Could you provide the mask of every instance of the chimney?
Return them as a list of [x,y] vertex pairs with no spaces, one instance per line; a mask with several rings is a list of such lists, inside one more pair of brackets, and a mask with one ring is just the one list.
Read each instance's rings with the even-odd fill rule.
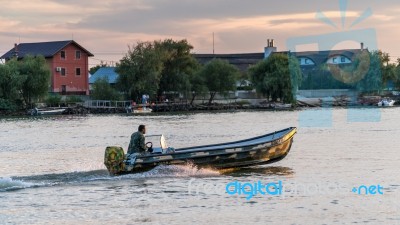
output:
[[268,58],[271,54],[277,51],[277,49],[278,48],[274,47],[274,39],[267,39],[267,47],[265,47],[264,52],[264,58]]
[[364,49],[364,44],[365,43],[361,42],[361,51],[365,50]]
[[18,51],[19,53],[18,49],[18,46],[15,42],[14,47],[14,56],[18,58]]

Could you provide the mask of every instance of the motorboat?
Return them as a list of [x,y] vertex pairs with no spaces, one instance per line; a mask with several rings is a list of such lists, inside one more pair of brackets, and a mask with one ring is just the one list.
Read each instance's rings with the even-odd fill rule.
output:
[[189,163],[201,168],[225,169],[272,163],[279,161],[286,157],[290,150],[293,142],[293,138],[297,131],[295,127],[288,128],[260,136],[239,141],[217,144],[190,147],[174,149],[168,146],[163,135],[154,135],[146,136],[146,141],[150,151],[143,154],[125,154],[123,147],[113,146],[107,147],[105,151],[104,163],[110,174],[117,175],[140,172],[148,170],[160,165],[180,165]]

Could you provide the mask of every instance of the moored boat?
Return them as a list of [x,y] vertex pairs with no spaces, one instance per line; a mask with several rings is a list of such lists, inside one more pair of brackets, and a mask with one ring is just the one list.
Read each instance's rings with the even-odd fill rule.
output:
[[150,108],[139,108],[132,111],[134,112],[132,113],[136,114],[140,114],[151,113],[152,111],[152,109]]
[[212,145],[198,146],[185,148],[175,149],[168,147],[166,143],[163,135],[154,135],[145,137],[148,140],[152,138],[157,140],[151,142],[153,152],[141,155],[136,154],[126,155],[121,147],[111,146],[106,148],[104,162],[109,172],[114,175],[133,173],[148,170],[162,164],[173,165],[177,165],[191,163],[199,167],[208,167],[218,169],[232,168],[271,163],[278,161],[286,157],[290,150],[293,142],[293,138],[297,131],[296,127],[291,127],[286,129],[278,131],[261,136],[239,141]]
[[395,101],[391,99],[387,98],[382,99],[379,103],[378,101],[377,105],[381,107],[383,106],[384,107],[390,107],[394,106]]
[[31,110],[28,113],[28,114],[33,116],[44,115],[59,115],[63,114],[66,109],[53,109],[43,110],[35,108]]

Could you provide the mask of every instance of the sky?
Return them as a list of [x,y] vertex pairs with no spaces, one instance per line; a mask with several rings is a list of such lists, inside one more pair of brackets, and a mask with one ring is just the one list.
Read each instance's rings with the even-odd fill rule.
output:
[[[328,35],[339,42],[334,48],[360,48],[360,34],[357,40],[339,41],[341,35],[347,32],[356,32],[367,30],[372,30],[377,34],[365,36],[365,47],[377,48],[389,53],[394,61],[400,57],[400,46],[398,42],[400,34],[400,2],[396,0],[330,0],[284,0],[278,1],[264,0],[103,0],[0,0],[0,56],[11,49],[15,43],[41,42],[73,39],[95,55],[90,61],[90,67],[103,61],[110,64],[120,61],[130,46],[140,41],[150,41],[171,38],[177,40],[186,39],[194,46],[193,53],[213,53],[213,32],[215,53],[245,53],[262,52],[267,44],[267,39],[274,39],[277,50],[288,50],[288,41],[293,40],[305,40],[309,37],[317,37],[324,38]],[[318,50],[316,44],[299,46],[297,50]],[[365,18],[355,25],[351,26],[360,17]]]

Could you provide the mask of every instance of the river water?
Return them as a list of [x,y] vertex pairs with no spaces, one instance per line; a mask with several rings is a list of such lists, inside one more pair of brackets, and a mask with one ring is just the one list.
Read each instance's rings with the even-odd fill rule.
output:
[[[232,112],[185,114],[157,114],[141,116],[113,115],[67,116],[28,118],[0,118],[0,224],[354,224],[400,224],[400,113],[399,108],[381,109],[381,120],[373,122],[348,122],[346,109],[334,109],[331,116],[332,126],[318,128],[302,126],[300,122],[301,111],[280,112]],[[174,148],[239,140],[294,126],[299,127],[292,149],[287,157],[278,163],[241,169],[220,171],[209,169],[197,169],[194,165],[176,166],[160,166],[148,172],[114,177],[109,176],[103,164],[105,146],[118,145],[127,148],[130,134],[136,130],[139,124],[146,124],[149,134],[164,134],[170,146]],[[238,183],[281,183],[281,193],[277,195],[259,194],[252,196],[226,193],[225,186],[234,181]],[[324,120],[328,118],[316,116],[307,119],[312,121]]]

